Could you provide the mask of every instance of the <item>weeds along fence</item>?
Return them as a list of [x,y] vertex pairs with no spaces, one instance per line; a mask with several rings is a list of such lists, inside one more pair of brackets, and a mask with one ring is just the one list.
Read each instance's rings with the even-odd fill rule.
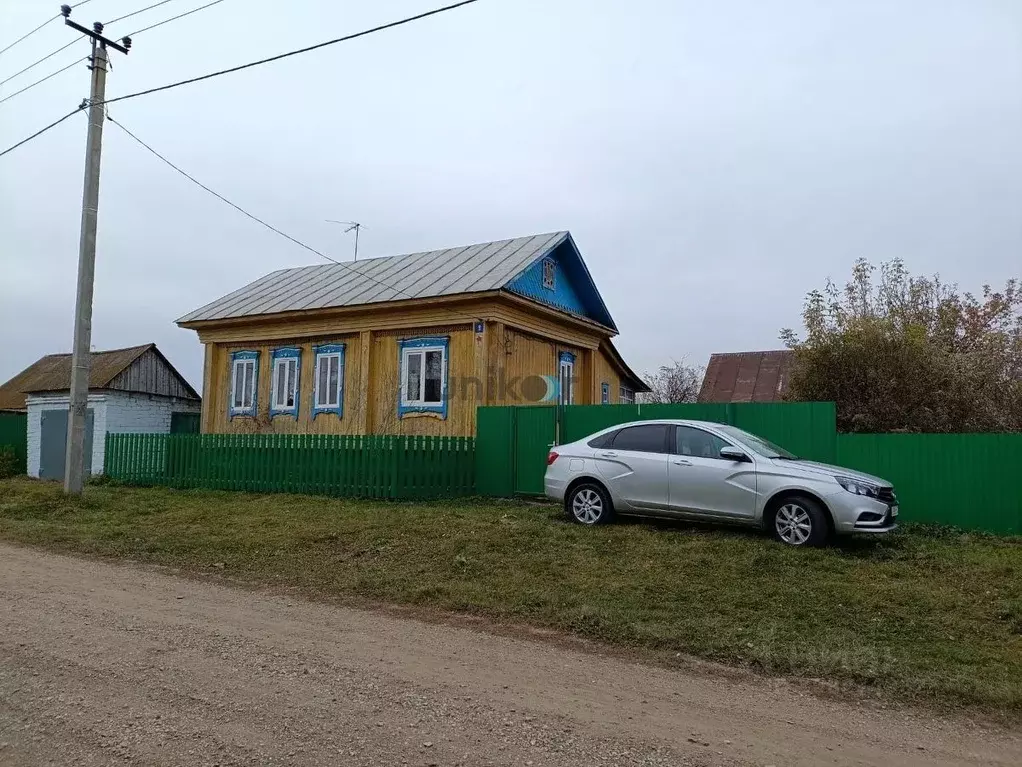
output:
[[475,493],[474,458],[474,438],[460,437],[243,434],[108,434],[106,444],[105,474],[126,484],[265,492],[286,492],[383,499],[428,499],[470,495]]

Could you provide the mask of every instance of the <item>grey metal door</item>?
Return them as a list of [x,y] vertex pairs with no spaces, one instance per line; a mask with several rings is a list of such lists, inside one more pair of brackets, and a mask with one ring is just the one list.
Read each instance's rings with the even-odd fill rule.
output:
[[[42,410],[41,419],[40,478],[48,479],[63,479],[65,469],[68,413],[67,409]],[[93,434],[93,409],[87,409],[84,457],[85,475],[91,474]]]

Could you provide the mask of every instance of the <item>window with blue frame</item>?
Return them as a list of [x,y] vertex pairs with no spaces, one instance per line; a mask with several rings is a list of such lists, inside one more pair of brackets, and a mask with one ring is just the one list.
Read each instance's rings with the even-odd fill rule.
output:
[[273,351],[272,358],[271,415],[291,415],[297,417],[299,402],[300,348],[281,348]]
[[559,355],[559,404],[564,405],[568,405],[573,404],[574,386],[574,369],[575,355],[569,352],[561,352]]
[[231,367],[232,373],[229,412],[230,417],[256,414],[258,363],[258,351],[238,351],[231,354]]
[[609,404],[609,400],[610,386],[606,381],[601,384],[601,404]]
[[343,412],[344,363],[345,344],[329,344],[315,347],[315,375],[313,397],[313,419],[318,413],[333,412],[342,418]]
[[399,341],[399,354],[400,388],[398,408],[399,416],[415,412],[435,413],[446,419],[447,411],[447,388],[449,337],[432,337],[403,340]]

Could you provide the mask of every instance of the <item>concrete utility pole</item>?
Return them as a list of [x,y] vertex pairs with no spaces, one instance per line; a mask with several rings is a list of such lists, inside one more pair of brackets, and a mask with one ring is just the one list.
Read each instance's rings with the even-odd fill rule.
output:
[[103,25],[97,21],[91,31],[69,20],[71,8],[65,4],[61,9],[67,25],[91,37],[93,50],[90,67],[92,73],[91,84],[82,212],[77,290],[76,297],[64,487],[66,493],[78,495],[82,492],[84,481],[84,450],[91,353],[91,331],[98,210],[102,131],[105,112],[105,86],[108,60],[107,45],[126,54],[131,40],[124,37],[122,46],[102,36]]

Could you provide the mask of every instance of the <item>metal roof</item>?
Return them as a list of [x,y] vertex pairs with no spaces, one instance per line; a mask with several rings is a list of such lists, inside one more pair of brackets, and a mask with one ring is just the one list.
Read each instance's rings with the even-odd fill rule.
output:
[[[72,354],[55,354],[43,357],[0,386],[0,410],[24,410],[26,406],[26,395],[33,392],[65,391],[70,389]],[[152,351],[165,363],[169,372],[179,380],[187,397],[198,399],[198,395],[187,382],[170,364],[154,344],[112,350],[91,352],[88,389],[122,388],[127,390],[160,393],[150,388],[128,388],[116,379],[148,352]]]
[[794,359],[794,352],[790,350],[772,350],[712,354],[710,358],[698,397],[698,402],[767,402],[782,401],[786,392]]
[[560,231],[466,246],[337,264],[329,264],[279,270],[181,317],[177,322],[186,323],[294,311],[360,305],[389,301],[426,298],[499,289],[538,259],[549,253],[569,237],[568,231]]

